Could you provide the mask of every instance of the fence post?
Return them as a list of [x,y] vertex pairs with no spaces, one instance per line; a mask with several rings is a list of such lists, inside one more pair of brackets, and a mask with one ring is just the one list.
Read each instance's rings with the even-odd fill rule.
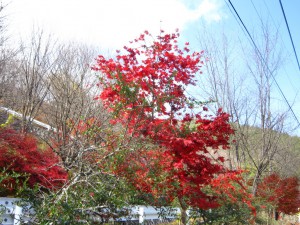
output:
[[139,206],[139,211],[138,209],[139,215],[139,224],[142,224],[144,221],[145,216],[144,207],[143,206]]
[[21,224],[20,219],[21,221],[22,211],[22,207],[20,207],[16,205],[15,204],[14,211],[14,221],[13,225],[19,225]]

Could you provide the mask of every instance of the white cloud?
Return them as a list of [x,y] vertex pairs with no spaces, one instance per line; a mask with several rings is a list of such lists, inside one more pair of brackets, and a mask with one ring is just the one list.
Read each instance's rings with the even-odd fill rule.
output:
[[207,20],[220,20],[219,6],[215,1],[209,0],[202,0],[192,7],[188,7],[187,0],[86,0],[12,0],[12,3],[7,7],[10,12],[9,20],[12,19],[11,25],[14,31],[22,35],[29,34],[32,29],[33,25],[44,29],[63,39],[74,39],[92,43],[104,48],[120,48],[142,32],[147,29],[152,33],[157,34],[161,28],[168,31],[173,31],[177,28],[182,30],[191,22],[203,17]]

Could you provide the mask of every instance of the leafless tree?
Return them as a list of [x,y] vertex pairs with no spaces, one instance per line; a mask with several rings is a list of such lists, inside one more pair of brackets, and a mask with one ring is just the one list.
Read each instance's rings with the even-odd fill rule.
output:
[[[222,32],[220,41],[215,39],[217,38],[204,32],[199,37],[200,46],[204,47],[208,59],[205,64],[204,75],[208,77],[199,86],[203,88],[208,98],[213,100],[217,108],[221,107],[231,115],[231,122],[236,131],[233,139],[232,148],[229,152],[230,165],[232,168],[239,167],[250,169],[254,172],[252,191],[256,194],[257,185],[265,174],[275,170],[282,159],[283,153],[288,151],[284,142],[285,126],[287,111],[274,109],[272,95],[275,88],[273,80],[281,65],[283,58],[280,50],[278,50],[278,32],[272,32],[267,24],[262,24],[261,28],[262,34],[254,39],[260,41],[258,50],[250,46],[247,47],[237,39],[233,43],[227,40],[234,40],[229,38]],[[242,58],[245,58],[245,63],[242,62]],[[252,48],[251,52],[248,48]]]
[[278,42],[278,32],[272,33],[270,30],[268,25],[262,24],[262,38],[257,40],[261,40],[260,49],[255,49],[253,56],[253,61],[248,60],[247,63],[248,70],[253,78],[256,89],[255,93],[257,94],[252,97],[255,99],[257,109],[254,114],[252,120],[252,126],[258,126],[260,129],[256,129],[252,135],[256,139],[251,141],[251,151],[249,148],[249,143],[247,143],[246,139],[242,138],[245,148],[250,159],[256,170],[253,185],[253,194],[256,194],[257,185],[262,177],[263,173],[272,170],[271,164],[277,154],[282,150],[280,145],[284,130],[284,125],[286,112],[276,112],[271,106],[272,88],[273,80],[276,76],[276,74],[282,62],[282,56],[281,52],[277,50],[276,46]]
[[[56,53],[55,64],[51,69],[48,79],[49,90],[47,94],[47,101],[44,105],[43,109],[45,120],[52,126],[58,130],[54,133],[55,142],[60,143],[60,149],[56,151],[61,155],[66,167],[71,168],[78,162],[77,158],[82,154],[82,151],[92,150],[91,145],[96,145],[101,138],[100,132],[101,128],[105,123],[107,115],[103,109],[100,102],[94,99],[97,94],[98,88],[96,88],[96,76],[91,71],[91,66],[94,61],[95,55],[94,50],[86,46],[73,44],[59,46]],[[89,119],[93,124],[90,126],[97,125],[98,135],[96,132],[92,135],[95,140],[91,140],[91,136],[86,135],[83,137],[79,130],[78,126],[83,126],[83,123],[88,123]]]
[[10,61],[10,70],[6,72],[13,76],[13,87],[9,92],[10,96],[6,100],[5,106],[13,109],[22,114],[20,126],[23,131],[30,131],[32,120],[38,115],[45,99],[49,88],[46,81],[53,63],[52,55],[55,42],[50,37],[45,35],[42,30],[37,32],[33,32],[29,42],[22,41],[17,55]]
[[[239,68],[236,62],[239,60],[241,52],[236,44],[239,40],[230,39],[225,33],[222,33],[218,36],[210,34],[207,28],[203,25],[203,29],[199,35],[198,39],[199,41],[199,45],[204,51],[205,62],[202,75],[197,87],[199,87],[205,98],[213,102],[213,103],[209,105],[212,111],[215,111],[219,108],[224,108],[222,109],[231,115],[230,120],[237,132],[237,124],[244,119],[247,120],[248,117],[253,114],[252,110],[249,106],[249,99],[250,91],[247,85],[249,78],[239,75]],[[241,145],[239,138],[235,138],[235,143],[231,151],[228,151],[229,165],[230,168],[241,167],[245,159],[245,155],[241,152],[239,146]]]

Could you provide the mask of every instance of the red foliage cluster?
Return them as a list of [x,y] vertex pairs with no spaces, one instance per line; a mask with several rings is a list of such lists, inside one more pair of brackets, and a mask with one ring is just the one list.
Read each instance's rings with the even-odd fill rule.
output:
[[99,121],[98,122],[96,118],[90,117],[92,118],[90,118],[83,120],[73,121],[71,118],[68,122],[68,124],[71,129],[71,135],[75,137],[79,135],[88,135],[86,134],[90,131],[92,131],[96,128],[100,127],[101,125]]
[[150,150],[141,150],[130,152],[126,157],[123,163],[117,165],[116,169],[116,173],[125,177],[139,190],[144,193],[151,193],[154,197],[158,198],[161,196],[167,196],[171,201],[173,197],[170,193],[173,188],[170,184],[170,176],[166,172],[170,164],[171,158],[167,155],[163,154],[163,152],[158,148],[156,149],[154,148]]
[[248,189],[243,183],[243,176],[242,178],[243,171],[238,171],[234,172],[229,172],[218,175],[211,183],[211,185],[213,192],[217,194],[219,202],[222,203],[222,202],[241,203],[246,204],[251,211],[254,216],[256,215],[256,209],[253,205],[252,202],[253,198],[252,194],[247,191]]
[[[29,186],[33,187],[36,183],[47,189],[54,189],[62,186],[67,181],[67,174],[65,170],[58,165],[59,161],[58,157],[50,148],[44,149],[40,149],[36,138],[29,134],[24,134],[11,129],[0,129],[0,168],[8,173],[12,172],[12,171],[29,177],[28,182]],[[12,177],[10,180],[4,180],[1,184],[2,188],[7,187],[11,189],[16,189],[16,182]],[[22,183],[18,184],[22,186]]]
[[[163,192],[171,198],[177,197],[185,200],[190,205],[204,209],[216,207],[217,203],[209,196],[202,192],[202,188],[210,183],[216,174],[222,173],[226,170],[222,165],[224,157],[212,158],[211,153],[228,148],[229,137],[233,132],[228,122],[229,116],[220,109],[216,116],[208,116],[206,112],[193,113],[193,108],[197,102],[192,98],[187,97],[186,92],[187,86],[196,84],[195,75],[200,72],[202,53],[196,52],[189,54],[188,42],[181,51],[177,44],[178,33],[161,35],[147,47],[147,38],[152,38],[147,31],[134,41],[135,48],[124,47],[125,53],[117,55],[115,59],[107,59],[103,56],[98,57],[97,64],[93,69],[101,73],[99,85],[103,90],[99,97],[107,108],[115,115],[115,119],[110,122],[123,124],[128,130],[128,135],[151,140],[156,147],[150,150],[144,150],[130,154],[124,164],[119,166],[119,171],[126,170],[125,174],[131,174],[127,172],[134,171],[135,176],[127,176],[136,187],[144,191],[153,193],[164,188],[170,190]],[[157,182],[158,176],[164,177],[165,182]],[[207,111],[207,107],[203,107],[203,111]]]
[[[116,56],[116,60],[111,59],[107,59],[103,56],[99,56],[94,70],[99,71],[104,75],[100,80],[100,85],[104,88],[100,96],[106,106],[115,112],[121,111],[122,115],[128,117],[133,117],[132,122],[134,123],[139,122],[138,117],[143,114],[139,125],[143,124],[146,113],[148,121],[150,115],[156,112],[156,116],[174,116],[174,114],[184,108],[188,98],[184,95],[184,89],[186,85],[194,83],[193,77],[199,70],[201,66],[201,53],[196,52],[187,56],[178,47],[176,43],[179,34],[159,36],[157,41],[154,41],[150,47],[146,46],[146,37],[151,35],[147,32],[144,33],[136,41],[137,48],[124,47],[127,54]],[[186,48],[185,53],[189,50]],[[165,106],[168,105],[170,109]]]
[[300,198],[299,181],[297,177],[282,178],[277,174],[272,174],[266,177],[265,177],[263,181],[258,185],[257,195],[265,199],[275,207],[277,211],[287,214],[295,214],[299,212],[300,206]]

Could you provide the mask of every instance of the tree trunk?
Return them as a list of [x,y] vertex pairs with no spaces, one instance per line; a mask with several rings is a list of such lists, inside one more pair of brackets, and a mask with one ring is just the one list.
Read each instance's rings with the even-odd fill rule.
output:
[[183,225],[187,225],[188,221],[187,209],[187,205],[186,204],[182,198],[179,198],[180,207],[181,215],[181,224]]

